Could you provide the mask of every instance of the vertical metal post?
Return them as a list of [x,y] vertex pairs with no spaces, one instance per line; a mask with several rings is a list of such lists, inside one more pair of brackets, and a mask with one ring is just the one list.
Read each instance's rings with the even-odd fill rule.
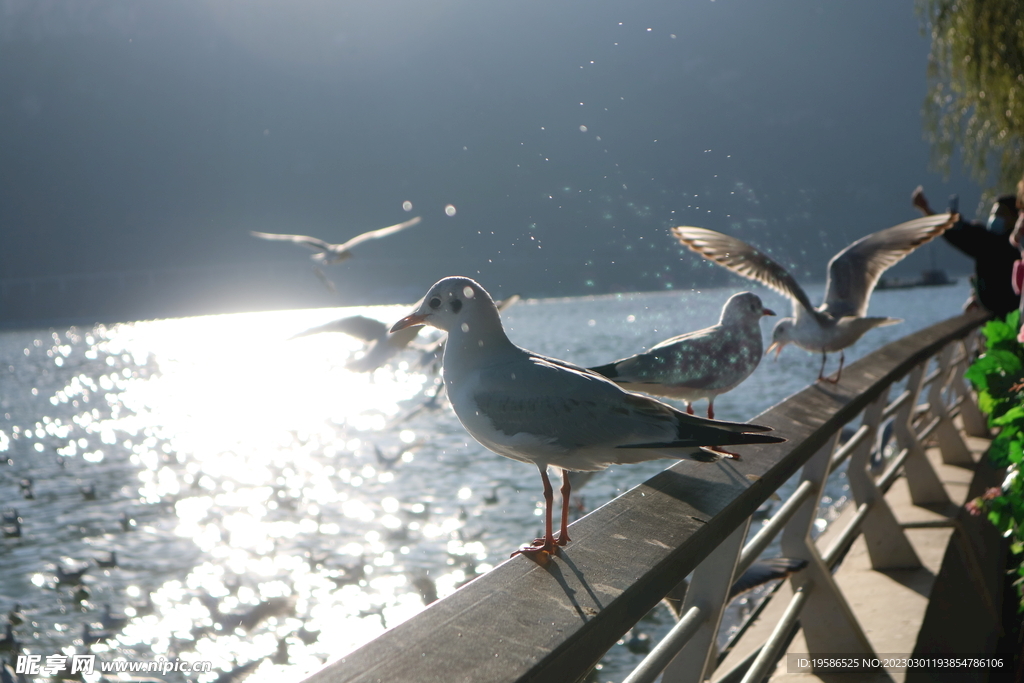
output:
[[830,570],[825,564],[810,534],[814,524],[824,485],[829,473],[831,456],[838,439],[838,432],[805,465],[802,471],[802,480],[811,481],[815,487],[814,492],[797,511],[783,530],[781,540],[782,552],[787,557],[809,560],[807,567],[790,578],[794,592],[806,587],[809,595],[800,616],[803,631],[810,653],[837,653],[874,656],[873,649],[847,602],[835,582]]
[[965,433],[970,436],[985,438],[991,438],[991,433],[988,427],[987,420],[978,407],[972,389],[967,384],[963,376],[964,372],[973,363],[973,350],[979,339],[979,333],[975,330],[960,342],[963,352],[964,358],[954,373],[951,383],[952,388],[962,400],[960,407],[960,416],[962,420]]
[[929,388],[928,399],[930,406],[931,413],[939,419],[935,432],[943,462],[952,465],[963,465],[973,467],[974,463],[971,453],[965,444],[959,431],[953,423],[943,397],[943,392],[950,380],[950,375],[953,368],[951,363],[953,356],[957,349],[955,343],[949,343],[940,353],[938,357],[938,376]]
[[851,454],[847,474],[854,500],[858,507],[865,502],[870,506],[862,527],[873,569],[918,568],[921,564],[916,552],[898,523],[892,511],[868,470],[871,453],[875,446],[875,434],[884,409],[887,403],[889,391],[888,387],[876,400],[865,409],[862,423],[870,429],[869,434]]
[[908,455],[903,466],[914,505],[950,503],[948,495],[927,457],[911,423],[923,380],[928,361],[923,361],[910,372],[908,380],[907,389],[910,393],[909,399],[901,407],[895,416],[893,424],[898,445],[908,450]]
[[689,683],[695,681],[704,681],[712,672],[717,659],[717,637],[723,612],[728,603],[729,590],[733,582],[737,563],[750,522],[750,517],[724,540],[695,570],[680,613],[685,615],[692,606],[697,606],[706,616],[694,634],[672,661],[665,668],[662,679],[662,683]]

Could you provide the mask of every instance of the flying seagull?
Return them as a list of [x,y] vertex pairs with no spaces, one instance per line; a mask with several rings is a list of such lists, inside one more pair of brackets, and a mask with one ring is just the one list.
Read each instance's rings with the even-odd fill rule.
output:
[[349,361],[346,365],[347,369],[354,372],[372,372],[383,365],[394,356],[404,350],[415,338],[420,330],[414,328],[395,334],[389,334],[388,326],[381,321],[359,315],[355,315],[337,320],[306,330],[291,337],[293,339],[326,332],[340,332],[360,339],[369,343],[363,356]]
[[417,224],[421,221],[421,217],[415,217],[404,222],[390,226],[366,232],[356,236],[341,244],[332,244],[318,238],[301,235],[279,234],[250,231],[253,236],[266,240],[287,241],[302,245],[317,252],[310,257],[315,261],[324,265],[330,265],[344,260],[352,256],[351,249],[366,241],[381,238],[398,232]]
[[[782,318],[775,326],[769,352],[774,348],[777,356],[786,344],[793,343],[808,351],[823,354],[818,379],[838,384],[845,358],[843,352],[871,328],[903,322],[891,317],[866,317],[870,296],[882,273],[920,246],[940,235],[955,223],[958,214],[945,213],[913,220],[868,235],[854,242],[831,258],[828,265],[828,277],[824,301],[817,309],[813,307],[808,296],[788,271],[760,251],[736,238],[700,227],[674,227],[671,232],[680,242],[703,257],[789,297],[792,301],[793,317]],[[828,352],[840,352],[840,365],[834,379],[823,377],[825,361]]]
[[[661,458],[716,460],[722,455],[699,450],[703,446],[782,442],[782,438],[749,432],[771,431],[767,426],[715,421],[692,416],[647,396],[628,392],[600,375],[572,364],[536,354],[514,345],[505,334],[496,305],[482,286],[467,277],[448,277],[433,285],[415,311],[393,325],[392,332],[418,325],[430,325],[449,333],[443,360],[443,375],[451,404],[462,425],[482,445],[500,455],[537,466],[543,480],[545,504],[545,536],[513,553],[551,553],[568,542],[569,470],[598,471],[614,463],[632,463]],[[562,469],[562,508],[561,529],[557,540],[552,533],[553,491],[547,473],[548,465]]]

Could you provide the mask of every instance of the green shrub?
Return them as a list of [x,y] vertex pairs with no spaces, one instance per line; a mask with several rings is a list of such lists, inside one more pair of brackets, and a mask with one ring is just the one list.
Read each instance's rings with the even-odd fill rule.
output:
[[[1019,312],[1013,312],[1004,321],[992,320],[982,328],[986,346],[984,354],[974,362],[965,375],[977,390],[979,408],[987,414],[989,426],[999,430],[989,448],[989,457],[998,466],[1008,468],[1002,487],[993,487],[980,497],[968,502],[967,509],[973,514],[984,514],[1011,542],[1011,551],[1020,557],[1024,551],[1024,478],[1021,474],[1024,457],[1024,345],[1016,340],[1020,321]],[[1016,585],[1024,612],[1024,563],[1018,561]]]

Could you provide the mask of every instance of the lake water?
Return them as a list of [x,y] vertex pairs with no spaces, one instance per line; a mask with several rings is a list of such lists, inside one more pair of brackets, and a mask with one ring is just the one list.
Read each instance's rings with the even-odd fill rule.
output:
[[[493,455],[471,440],[446,405],[409,416],[435,379],[417,368],[418,354],[408,351],[372,374],[351,373],[344,364],[362,351],[360,342],[337,333],[288,340],[299,331],[346,315],[363,314],[391,323],[411,310],[409,305],[227,315],[81,328],[0,332],[0,464],[0,501],[23,518],[22,536],[0,539],[0,611],[19,603],[26,620],[14,631],[29,653],[84,653],[82,624],[99,621],[104,605],[134,618],[109,641],[90,647],[100,658],[208,660],[220,671],[260,659],[249,682],[297,680],[420,611],[433,591],[442,598],[467,580],[505,560],[514,548],[535,536],[541,525],[540,481],[534,468]],[[639,351],[665,338],[715,323],[721,306],[736,288],[518,302],[503,315],[509,337],[524,347],[584,365],[602,364]],[[816,379],[819,357],[788,347],[777,363],[766,359],[745,384],[715,402],[720,419],[747,420]],[[872,331],[847,353],[847,361],[918,329],[959,313],[968,286],[876,292],[871,314],[903,317],[905,323]],[[661,461],[608,469],[580,491],[589,511],[671,464]],[[620,644],[610,652],[595,680],[618,681],[641,658]],[[243,613],[262,601],[270,615],[246,631],[211,618],[211,606],[223,614]],[[57,562],[73,567],[92,565],[84,577],[87,595],[53,583]],[[655,614],[640,626],[655,637],[669,627],[668,616]],[[767,306],[787,315],[789,302],[760,290]],[[833,482],[829,503],[844,501],[844,483]],[[92,562],[117,555],[117,567],[101,568]],[[31,479],[34,497],[26,500],[23,479]],[[220,674],[216,671],[197,677],[206,682]],[[773,321],[762,323],[767,340]]]

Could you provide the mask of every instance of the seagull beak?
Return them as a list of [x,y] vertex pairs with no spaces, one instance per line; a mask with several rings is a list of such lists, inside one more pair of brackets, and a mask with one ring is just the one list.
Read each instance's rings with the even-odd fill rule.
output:
[[777,342],[772,342],[770,346],[766,350],[766,355],[771,353],[772,350],[775,349],[775,360],[778,360],[778,358],[784,345]]
[[403,329],[414,326],[427,324],[425,322],[427,315],[425,314],[413,313],[396,322],[390,329],[390,333],[394,333]]
[[762,313],[763,316],[776,316],[777,314],[772,310],[767,308],[763,308]]

